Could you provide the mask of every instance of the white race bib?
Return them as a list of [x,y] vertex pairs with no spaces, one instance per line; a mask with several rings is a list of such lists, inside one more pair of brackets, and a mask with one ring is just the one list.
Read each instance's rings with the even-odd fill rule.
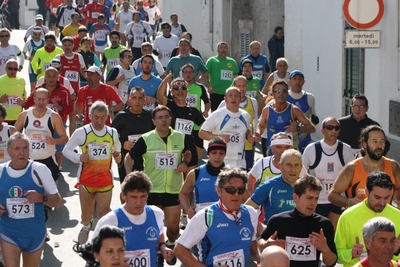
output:
[[98,12],[92,12],[92,17],[93,19],[97,19],[99,14]]
[[156,169],[177,169],[178,163],[178,157],[177,153],[157,153],[156,156]]
[[229,70],[221,70],[221,75],[220,79],[223,80],[227,80],[231,81],[233,77],[233,72]]
[[96,40],[101,41],[105,41],[106,39],[106,35],[104,34],[97,34],[96,36]]
[[34,217],[34,205],[33,203],[29,203],[27,199],[25,198],[7,198],[6,200],[6,204],[9,217],[15,219],[23,219],[30,218]]
[[[46,70],[52,65],[48,62],[46,62],[42,65],[44,66],[44,70]],[[43,71],[42,70],[42,72],[43,72]]]
[[197,107],[198,95],[194,94],[188,94],[186,98],[186,102],[188,106],[189,105],[191,107]]
[[136,141],[143,135],[139,134],[135,134],[137,135],[128,135],[128,141],[136,143],[134,142],[138,142]]
[[150,111],[154,109],[155,107],[155,103],[145,103],[143,107],[144,110],[146,110]]
[[79,77],[79,73],[76,71],[67,70],[65,73],[65,78],[70,81],[74,82],[78,82]]
[[125,251],[125,258],[126,258],[130,259],[128,261],[129,266],[136,267],[141,267],[150,266],[152,265],[150,259],[151,259],[150,254],[150,249],[141,249],[143,250],[129,251]]
[[331,178],[327,179],[323,179],[321,183],[322,183],[322,194],[326,194],[327,195],[332,187],[333,187],[334,181],[335,183],[335,178]]
[[230,140],[229,141],[230,144],[233,145],[237,146],[238,145],[243,145],[244,139],[243,141],[243,136],[238,132],[227,131],[225,134],[229,135]]
[[253,97],[251,98],[256,98],[257,94],[257,91],[247,91],[246,94],[246,96]]
[[29,141],[30,145],[30,152],[33,153],[37,152],[39,150],[45,150],[46,148],[46,142],[44,136],[43,138],[41,134],[32,134],[32,136]]
[[262,79],[263,71],[252,71],[252,75],[258,77],[261,81]]
[[286,239],[286,250],[290,257],[290,260],[297,261],[313,261],[317,259],[316,254],[316,250],[315,246],[310,243],[310,239],[308,238],[303,238],[287,236]]
[[89,159],[92,160],[101,160],[110,159],[110,146],[107,144],[99,144],[91,143],[88,145],[89,153]]
[[162,52],[163,59],[164,58],[170,58],[171,56],[171,52]]
[[187,135],[191,135],[194,126],[194,122],[192,121],[179,118],[176,118],[175,125],[175,130]]
[[206,203],[197,203],[196,206],[196,212],[197,212],[209,206],[215,202],[208,202]]
[[8,107],[17,107],[18,105],[16,103],[16,99],[19,97],[16,95],[9,95],[7,100],[6,105]]
[[213,266],[221,266],[238,267],[242,267],[246,266],[246,262],[244,257],[244,253],[242,249],[237,250],[229,252],[222,254],[217,255],[213,257]]
[[119,59],[111,58],[113,59],[108,59],[107,61],[107,65],[111,68],[117,66],[119,63]]

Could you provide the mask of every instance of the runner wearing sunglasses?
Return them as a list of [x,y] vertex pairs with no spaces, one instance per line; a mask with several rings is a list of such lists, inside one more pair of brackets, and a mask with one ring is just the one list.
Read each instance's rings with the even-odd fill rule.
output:
[[[218,201],[197,213],[188,224],[178,241],[174,251],[177,258],[186,266],[195,266],[194,262],[201,263],[207,266],[225,266],[233,264],[233,266],[245,266],[250,255],[255,261],[259,262],[260,256],[257,247],[255,232],[257,225],[257,216],[256,212],[252,207],[242,204],[242,196],[246,190],[247,177],[247,173],[237,168],[225,168],[219,173],[216,183],[216,190],[219,197]],[[201,249],[198,257],[191,253],[191,249],[195,246]]]

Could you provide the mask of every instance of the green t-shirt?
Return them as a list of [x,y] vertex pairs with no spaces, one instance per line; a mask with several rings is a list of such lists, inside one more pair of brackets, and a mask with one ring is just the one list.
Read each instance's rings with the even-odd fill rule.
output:
[[226,59],[222,59],[217,56],[213,56],[208,59],[206,63],[207,68],[209,73],[210,84],[212,88],[216,94],[225,95],[226,89],[230,87],[233,81],[234,77],[238,74],[239,70],[236,62],[233,58],[227,57]]

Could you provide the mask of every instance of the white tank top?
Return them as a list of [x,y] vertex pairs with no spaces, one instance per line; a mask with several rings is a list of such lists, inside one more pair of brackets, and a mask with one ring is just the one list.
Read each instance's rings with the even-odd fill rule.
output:
[[128,24],[128,23],[132,22],[132,18],[133,12],[129,10],[127,11],[129,12],[120,11],[117,15],[117,16],[120,20],[120,25],[119,32],[121,33],[125,33],[126,28]]
[[290,74],[289,72],[286,72],[286,74],[284,78],[280,78],[277,74],[277,71],[274,71],[273,74],[274,81],[277,80],[284,80],[287,84],[288,82],[288,81]]
[[30,144],[30,159],[36,160],[45,159],[55,155],[56,151],[55,145],[50,145],[46,143],[46,136],[52,137],[54,132],[53,124],[51,120],[51,115],[55,112],[48,108],[44,116],[40,118],[36,118],[33,114],[33,107],[28,109],[24,125],[25,133],[29,139]]

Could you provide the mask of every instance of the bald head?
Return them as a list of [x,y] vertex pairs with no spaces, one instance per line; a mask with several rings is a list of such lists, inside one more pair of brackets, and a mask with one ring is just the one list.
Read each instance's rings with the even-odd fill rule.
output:
[[289,267],[290,263],[289,255],[288,254],[283,248],[276,246],[267,246],[263,251],[261,255],[260,263],[257,267]]

